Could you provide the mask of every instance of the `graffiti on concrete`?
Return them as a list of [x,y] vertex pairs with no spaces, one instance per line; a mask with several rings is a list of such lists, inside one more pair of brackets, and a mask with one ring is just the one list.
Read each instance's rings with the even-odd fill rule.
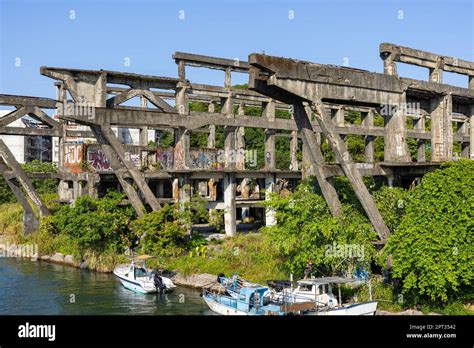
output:
[[79,173],[83,171],[81,165],[83,161],[84,153],[84,144],[64,144],[64,156],[63,165],[65,170],[71,173]]
[[110,164],[104,152],[100,149],[89,149],[88,147],[87,154],[87,161],[90,166],[91,167],[96,171],[107,171],[111,170]]

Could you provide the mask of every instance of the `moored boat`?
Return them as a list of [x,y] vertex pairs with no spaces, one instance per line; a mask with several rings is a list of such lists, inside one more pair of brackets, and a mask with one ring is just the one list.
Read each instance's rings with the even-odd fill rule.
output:
[[167,292],[176,287],[172,281],[168,278],[163,276],[156,271],[149,272],[145,266],[145,261],[152,256],[142,255],[132,259],[131,264],[122,264],[116,266],[113,272],[118,278],[124,287],[130,290],[142,293],[146,293]]
[[333,284],[340,286],[341,284],[357,282],[357,280],[348,278],[336,277],[324,277],[322,278],[312,278],[298,281],[296,287],[290,286],[281,286],[277,289],[269,292],[267,295],[272,302],[280,304],[301,304],[303,309],[300,314],[319,315],[374,315],[376,311],[378,303],[377,301],[371,301],[360,303],[342,304],[340,290],[338,300],[333,293]]
[[268,288],[266,287],[241,287],[239,290],[238,296],[235,298],[231,296],[218,294],[213,294],[207,291],[203,292],[203,299],[212,311],[221,315],[234,315],[238,316],[247,315],[285,315],[280,306],[268,302],[264,295]]

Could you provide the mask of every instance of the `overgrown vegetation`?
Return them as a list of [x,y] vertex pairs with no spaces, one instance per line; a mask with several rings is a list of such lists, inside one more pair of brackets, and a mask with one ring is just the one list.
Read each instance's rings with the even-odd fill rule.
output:
[[407,204],[406,213],[402,218],[400,224],[390,239],[386,252],[393,256],[393,276],[403,281],[403,291],[407,302],[414,304],[421,302],[440,302],[445,303],[450,300],[473,295],[474,269],[474,211],[474,161],[460,160],[442,165],[442,169],[426,175],[419,186],[412,191],[410,199]]

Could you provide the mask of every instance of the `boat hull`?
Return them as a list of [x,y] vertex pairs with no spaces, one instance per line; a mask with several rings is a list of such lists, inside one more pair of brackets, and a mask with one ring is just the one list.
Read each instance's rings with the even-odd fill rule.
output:
[[142,286],[135,283],[130,282],[130,281],[119,278],[119,279],[121,283],[126,289],[131,290],[136,292],[145,294],[148,293],[154,293],[157,291],[155,290],[146,291]]
[[372,302],[360,303],[351,305],[340,308],[331,309],[329,310],[314,311],[306,313],[309,315],[323,315],[340,316],[338,315],[347,316],[367,316],[374,315],[377,309],[378,301],[370,301]]
[[207,296],[203,296],[203,298],[206,303],[210,309],[212,311],[220,315],[235,316],[244,316],[249,315],[249,313],[232,308],[228,306],[222,304]]

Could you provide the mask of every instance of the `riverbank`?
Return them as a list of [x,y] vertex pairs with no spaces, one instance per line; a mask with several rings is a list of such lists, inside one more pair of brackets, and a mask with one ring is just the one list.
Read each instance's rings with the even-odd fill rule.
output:
[[[205,289],[212,291],[218,291],[221,289],[218,283],[216,274],[220,273],[184,273],[177,270],[165,269],[165,274],[178,286],[201,291]],[[112,270],[102,271],[98,271],[87,267],[87,263],[75,261],[72,255],[64,255],[61,253],[56,253],[52,255],[41,255],[37,258],[37,262],[42,262],[50,264],[56,264],[90,271],[94,273],[103,274],[110,274]],[[376,315],[441,315],[447,313],[439,313],[435,311],[423,310],[411,308],[401,308],[398,310],[393,310],[394,306],[382,300],[379,305]],[[14,252],[15,246],[11,244],[5,243],[5,237],[0,235],[0,250],[7,251],[11,256]],[[457,308],[455,314],[473,314],[472,309],[470,313],[469,308],[463,313],[461,308]],[[380,285],[374,284],[375,295],[382,296],[380,290]],[[361,291],[360,295],[360,301],[365,301],[367,294]],[[204,259],[199,261],[202,265],[205,262]],[[207,266],[212,269],[214,265]],[[11,250],[5,250],[9,248]]]

